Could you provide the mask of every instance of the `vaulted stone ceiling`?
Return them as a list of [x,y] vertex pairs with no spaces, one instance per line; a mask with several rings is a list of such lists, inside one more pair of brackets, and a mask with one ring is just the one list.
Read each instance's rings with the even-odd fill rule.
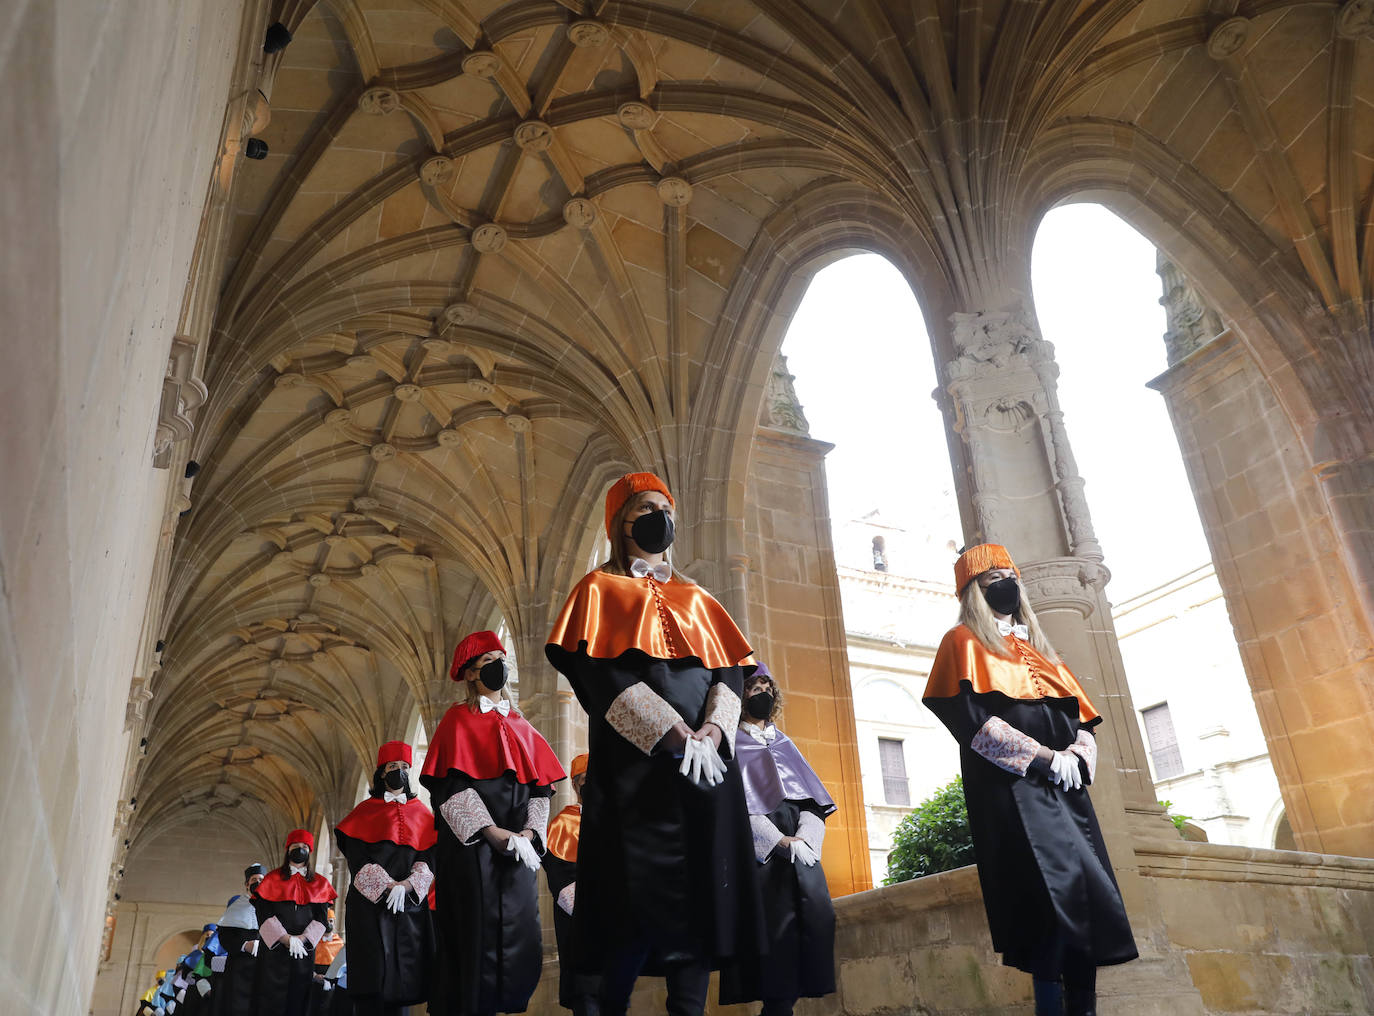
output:
[[464,631],[505,620],[528,667],[522,694],[547,692],[553,679],[536,654],[551,612],[597,552],[600,491],[625,466],[660,468],[685,496],[684,551],[704,581],[739,541],[742,493],[762,385],[805,274],[820,258],[862,246],[885,253],[906,272],[923,301],[941,363],[950,358],[949,313],[1013,309],[1027,302],[1030,239],[1045,208],[1072,195],[1107,195],[1203,278],[1222,307],[1258,315],[1306,389],[1335,384],[1356,404],[1367,369],[1368,297],[1374,279],[1369,187],[1374,176],[1374,47],[1366,2],[1019,2],[710,0],[666,3],[461,0],[295,0],[273,9],[295,40],[266,64],[254,128],[271,153],[238,169],[223,277],[192,456],[203,466],[176,538],[137,829],[225,817],[271,844],[285,825],[339,816],[379,740],[406,734],[417,709],[431,724],[448,701],[447,652]]

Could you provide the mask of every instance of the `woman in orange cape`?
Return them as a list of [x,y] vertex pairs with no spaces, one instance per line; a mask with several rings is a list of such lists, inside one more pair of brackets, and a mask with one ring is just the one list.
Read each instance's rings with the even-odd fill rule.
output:
[[579,582],[556,621],[545,650],[550,662],[566,676],[589,717],[589,762],[584,790],[573,919],[574,963],[580,972],[601,977],[601,1016],[621,1016],[640,972],[667,977],[669,1016],[699,1016],[705,1005],[710,970],[733,958],[756,954],[762,943],[762,917],[742,782],[732,754],[744,679],[754,669],[750,647],[724,608],[699,586],[674,572],[668,552],[675,532],[674,501],[664,482],[652,473],[628,473],[607,492],[605,519],[612,559]]
[[1095,968],[1135,959],[1136,947],[1086,787],[1095,776],[1097,752],[1093,728],[1102,721],[1075,677],[1054,652],[1026,598],[1016,568],[1004,547],[987,544],[968,549],[955,564],[961,623],[947,633],[937,652],[923,700],[959,741],[965,794],[981,885],[994,948],[1003,955],[1003,962],[1033,975],[1037,1014],[1091,1016],[1095,1013]]

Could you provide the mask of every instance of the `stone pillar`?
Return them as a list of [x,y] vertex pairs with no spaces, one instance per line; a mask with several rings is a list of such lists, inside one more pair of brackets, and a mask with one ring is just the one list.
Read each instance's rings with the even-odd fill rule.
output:
[[834,447],[809,437],[781,360],[769,389],[751,455],[745,513],[747,555],[730,561],[731,579],[743,582],[747,591],[747,624],[751,645],[778,677],[786,699],[780,725],[796,741],[835,799],[839,811],[828,820],[823,862],[832,895],[839,896],[872,888],[859,759],[842,611],[831,534],[823,457]]
[[1164,266],[1170,369],[1149,384],[1163,395],[1175,428],[1297,846],[1322,853],[1374,856],[1374,759],[1367,750],[1374,738],[1374,642],[1327,505],[1300,439],[1265,378],[1237,336],[1215,320],[1200,333],[1192,324],[1208,313],[1189,285]]

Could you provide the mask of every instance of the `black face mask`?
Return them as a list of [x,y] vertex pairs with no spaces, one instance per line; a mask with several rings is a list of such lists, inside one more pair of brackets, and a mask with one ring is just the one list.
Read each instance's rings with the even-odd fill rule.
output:
[[302,847],[293,847],[288,853],[288,858],[291,863],[298,865],[303,865],[308,861],[309,855],[309,851]]
[[654,554],[661,553],[671,546],[675,537],[674,521],[667,511],[659,510],[640,515],[631,525],[631,537],[638,546],[647,553]]
[[766,692],[758,692],[748,697],[746,701],[746,710],[752,718],[758,720],[767,720],[772,712],[775,700],[773,694]]
[[399,791],[406,787],[407,781],[405,770],[396,769],[384,774],[384,782],[387,788],[393,791]]
[[993,611],[999,614],[1008,615],[1014,614],[1020,606],[1020,590],[1018,580],[1012,576],[992,583],[983,590],[984,597]]
[[486,663],[479,669],[479,681],[490,691],[498,691],[505,685],[508,675],[506,662],[503,658]]

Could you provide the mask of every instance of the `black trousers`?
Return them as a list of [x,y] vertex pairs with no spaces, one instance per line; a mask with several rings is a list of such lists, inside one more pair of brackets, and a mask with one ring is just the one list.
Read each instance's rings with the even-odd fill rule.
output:
[[[644,942],[622,946],[611,953],[604,964],[600,998],[601,1016],[625,1016],[635,982],[650,955],[651,944]],[[710,966],[704,959],[673,964],[666,967],[667,1005],[668,1016],[702,1016],[707,998],[710,974]]]

